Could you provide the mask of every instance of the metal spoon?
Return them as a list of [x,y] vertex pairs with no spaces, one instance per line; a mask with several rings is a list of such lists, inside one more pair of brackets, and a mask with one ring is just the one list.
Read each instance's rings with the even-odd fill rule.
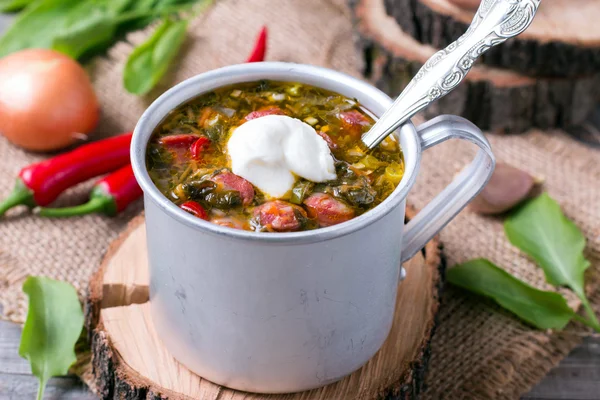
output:
[[482,0],[473,20],[466,33],[457,40],[444,49],[439,51],[429,59],[390,107],[367,133],[362,136],[363,143],[369,148],[374,148],[386,137],[414,115],[434,101],[444,96],[457,87],[469,71],[478,57],[492,47],[520,34],[530,25],[537,10],[541,0]]

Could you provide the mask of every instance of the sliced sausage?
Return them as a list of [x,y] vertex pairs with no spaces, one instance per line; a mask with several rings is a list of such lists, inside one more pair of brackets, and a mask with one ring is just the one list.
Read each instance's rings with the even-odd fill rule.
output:
[[230,190],[239,192],[242,202],[243,206],[249,205],[252,201],[254,197],[255,192],[253,186],[248,181],[241,177],[230,172],[224,172],[214,176],[210,178],[211,181],[217,184],[218,188],[221,189]]
[[352,219],[355,215],[355,211],[350,206],[328,194],[324,193],[314,193],[304,201],[307,211],[309,217],[317,220],[317,221],[321,227],[325,227],[335,225]]
[[173,135],[163,136],[158,139],[159,143],[166,147],[171,148],[184,147],[188,147],[196,141],[200,136],[195,135],[191,134],[177,134]]
[[325,140],[330,150],[335,150],[338,148],[337,144],[333,141],[329,135],[319,130],[317,133],[320,136]]
[[241,230],[245,230],[247,226],[247,224],[243,221],[237,218],[225,216],[226,217],[214,217],[210,219],[210,222],[221,226],[228,227]]
[[300,229],[307,218],[306,212],[299,206],[279,200],[270,201],[259,206],[254,209],[254,214],[260,225],[269,230],[280,232],[287,232],[296,231]]
[[268,106],[262,108],[255,111],[250,112],[247,116],[246,114],[245,120],[247,121],[269,115],[285,115],[285,114],[282,109],[276,106]]
[[346,132],[355,137],[357,137],[361,135],[363,131],[363,127],[371,126],[371,123],[368,118],[357,110],[351,110],[349,111],[342,112],[338,115],[342,125],[342,129]]

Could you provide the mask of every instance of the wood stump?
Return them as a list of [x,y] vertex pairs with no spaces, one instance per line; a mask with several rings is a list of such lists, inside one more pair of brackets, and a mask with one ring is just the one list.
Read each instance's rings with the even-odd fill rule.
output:
[[[572,77],[595,74],[600,70],[600,28],[597,23],[600,12],[600,2],[596,0],[543,0],[532,24],[525,32],[501,45],[493,48],[483,55],[482,60],[487,65],[505,68],[533,76],[562,77]],[[443,0],[384,0],[387,14],[393,16],[402,29],[418,41],[439,48],[446,47],[464,33],[471,22],[480,1],[473,7],[473,1]]]
[[92,362],[97,391],[102,399],[227,399],[231,400],[268,399],[304,400],[315,399],[415,399],[421,391],[430,351],[430,341],[435,329],[435,316],[437,312],[444,271],[439,242],[435,239],[429,243],[424,250],[404,265],[407,271],[407,278],[400,286],[397,300],[395,320],[389,337],[381,349],[364,367],[342,380],[322,388],[293,394],[265,395],[235,391],[210,382],[196,375],[174,360],[157,337],[149,311],[148,293],[149,277],[146,252],[145,227],[143,217],[138,217],[121,237],[112,244],[99,269],[90,282],[90,293],[86,305],[86,323],[92,345],[93,358]]
[[[563,128],[582,123],[593,109],[600,98],[600,73],[592,76],[572,78],[534,78],[509,70],[479,64],[474,66],[463,82],[451,93],[435,102],[425,110],[426,117],[430,117],[445,113],[461,115],[470,120],[482,129],[502,133],[519,133],[533,127],[544,129],[557,127]],[[426,61],[440,49],[416,40],[399,25],[396,19],[386,13],[384,0],[349,0],[357,32],[357,47],[364,60],[364,75],[378,87],[393,97],[398,95]],[[409,2],[399,1],[393,3],[399,6]]]

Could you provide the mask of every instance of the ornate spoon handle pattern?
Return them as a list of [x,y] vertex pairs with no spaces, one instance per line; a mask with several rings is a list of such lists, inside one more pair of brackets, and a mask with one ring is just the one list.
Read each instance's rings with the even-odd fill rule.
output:
[[434,101],[452,91],[464,78],[471,68],[478,57],[492,47],[522,33],[531,23],[537,10],[541,0],[483,0],[467,32],[454,42],[444,49],[439,51],[430,58],[414,77],[389,109],[384,113],[371,130],[363,135],[362,140],[368,148],[373,148],[387,136],[415,114],[426,107]]

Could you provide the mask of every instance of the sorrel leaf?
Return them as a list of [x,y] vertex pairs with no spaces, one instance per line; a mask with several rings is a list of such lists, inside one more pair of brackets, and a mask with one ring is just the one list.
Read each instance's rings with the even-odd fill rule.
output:
[[77,24],[62,32],[53,39],[52,48],[53,49],[67,55],[72,58],[78,59],[91,50],[96,49],[105,49],[111,44],[116,33],[117,25],[115,18],[104,14],[98,14],[93,18],[81,20],[81,23]]
[[188,11],[197,0],[93,0],[39,0],[33,2],[22,11],[0,39],[0,57],[25,48],[53,48],[75,58],[94,55],[103,51],[128,31],[142,28],[153,21],[170,14]]
[[0,39],[0,58],[13,52],[27,48],[51,48],[55,35],[66,28],[66,17],[72,13],[77,7],[77,2],[65,0],[42,0],[33,3],[19,14],[18,16]]
[[148,93],[158,82],[167,70],[169,65],[174,58],[182,44],[185,38],[188,22],[187,20],[179,20],[165,19],[162,24],[158,27],[148,40],[136,48],[129,57],[126,64],[123,77],[125,88],[131,93],[138,95],[142,95]]
[[29,306],[26,320],[23,330],[19,350],[19,356],[29,360],[33,374],[39,378],[40,384],[38,395],[38,399],[42,399],[45,386],[51,376],[65,375],[70,367],[76,360],[74,347],[82,331],[84,319],[82,309],[76,291],[70,284],[44,277],[28,277],[23,286],[23,291],[29,296]]
[[0,0],[0,11],[3,12],[13,12],[18,11],[22,9],[34,1],[35,0]]
[[566,300],[559,294],[554,292],[539,290],[516,278],[486,259],[475,259],[451,268],[447,274],[447,278],[450,283],[481,295],[492,298],[494,301],[526,322],[540,329],[563,329],[573,317],[577,317],[575,313],[567,304]]
[[[209,0],[19,0],[0,0],[0,8],[17,10],[24,7],[12,24],[0,39],[0,57],[28,48],[39,48],[54,49],[82,62],[105,51],[128,32],[143,28],[154,21],[171,16],[185,14],[197,15],[213,2]],[[184,39],[187,22],[164,22],[157,31],[160,35],[154,35],[131,55],[127,69],[144,72],[141,76],[125,75],[126,88],[132,93],[143,94],[150,90],[164,74]]]
[[585,258],[583,253],[586,243],[585,237],[575,223],[565,216],[558,203],[547,194],[547,192],[528,202],[509,216],[504,225],[506,234],[510,242],[533,259],[542,268],[549,283],[556,286],[565,286],[571,289],[581,300],[591,321],[596,329],[600,329],[600,325],[586,297],[584,287],[584,274],[590,263]]

